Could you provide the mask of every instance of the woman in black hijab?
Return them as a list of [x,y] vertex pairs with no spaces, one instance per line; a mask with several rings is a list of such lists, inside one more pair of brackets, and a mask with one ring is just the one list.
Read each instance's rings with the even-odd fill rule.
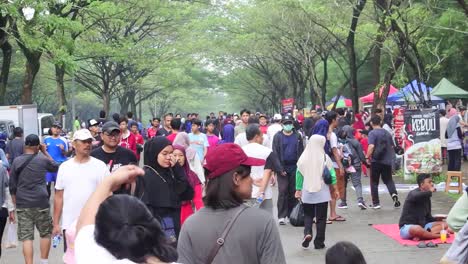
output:
[[184,171],[172,154],[173,148],[170,141],[165,137],[155,137],[145,143],[144,150],[144,186],[138,184],[142,188],[139,192],[143,191],[142,200],[147,206],[155,218],[160,220],[162,227],[170,241],[176,243],[180,229],[180,215],[181,201],[192,199],[194,193],[192,188],[188,182]]

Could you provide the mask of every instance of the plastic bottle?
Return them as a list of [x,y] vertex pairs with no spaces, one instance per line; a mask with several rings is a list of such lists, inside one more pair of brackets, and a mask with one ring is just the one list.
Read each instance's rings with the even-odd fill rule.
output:
[[55,248],[59,245],[61,240],[61,236],[59,235],[55,235],[57,236],[54,236],[52,240],[52,244],[53,248]]
[[259,208],[262,203],[264,200],[261,196],[259,197],[257,197],[255,202],[253,206],[254,207]]

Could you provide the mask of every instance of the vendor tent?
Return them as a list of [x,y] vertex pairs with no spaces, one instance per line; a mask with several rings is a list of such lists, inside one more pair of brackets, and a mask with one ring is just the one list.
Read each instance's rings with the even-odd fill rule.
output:
[[445,78],[441,78],[443,79],[432,89],[431,94],[432,95],[444,98],[445,99],[457,99],[468,98],[468,91],[466,91],[459,87],[455,85]]
[[[374,100],[374,92],[372,92],[362,97],[360,97],[360,101],[365,104],[368,103],[372,103]],[[390,85],[389,95],[391,95],[398,92],[398,89],[396,88],[392,85]],[[381,96],[384,88],[384,86],[383,85],[379,90],[380,94]]]
[[[391,95],[387,99],[387,104],[398,105],[404,105],[408,102],[415,102],[419,101],[418,95],[419,91],[418,85],[416,80],[414,80],[404,87],[400,89],[400,91]],[[424,83],[420,83],[423,95],[426,101],[430,100],[427,96],[427,90],[431,91],[432,89],[431,87],[427,87]],[[431,94],[430,98],[433,103],[443,103],[445,99],[432,95]]]

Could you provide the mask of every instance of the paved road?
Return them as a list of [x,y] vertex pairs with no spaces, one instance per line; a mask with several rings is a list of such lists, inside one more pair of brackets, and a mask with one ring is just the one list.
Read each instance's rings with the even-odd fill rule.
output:
[[[385,193],[381,194],[382,209],[375,211],[370,209],[362,212],[353,201],[355,200],[354,191],[348,186],[349,196],[349,204],[350,208],[345,210],[339,210],[339,214],[347,218],[347,221],[342,223],[334,223],[327,226],[326,239],[326,245],[329,247],[338,241],[347,240],[356,244],[363,252],[368,263],[379,263],[383,264],[398,263],[407,263],[418,264],[437,263],[443,254],[448,249],[448,245],[442,245],[438,248],[420,249],[416,247],[406,247],[399,244],[375,230],[369,225],[374,224],[386,224],[397,223],[400,215],[401,209],[394,209],[391,203],[390,197]],[[279,226],[283,244],[286,254],[287,261],[291,264],[308,263],[324,263],[325,250],[304,250],[299,246],[302,238],[302,228],[289,226]],[[433,213],[447,213],[454,201],[443,193],[435,193],[433,199]],[[0,264],[17,264],[24,263],[22,257],[21,248],[4,250],[2,258]],[[61,263],[61,249],[51,249],[51,254],[49,263],[53,264],[57,263]],[[35,242],[36,263],[39,263],[39,259],[38,241]],[[400,193],[401,200],[403,201],[407,193]],[[364,178],[363,185],[368,185],[368,179]],[[370,200],[370,195],[365,193],[366,200]]]

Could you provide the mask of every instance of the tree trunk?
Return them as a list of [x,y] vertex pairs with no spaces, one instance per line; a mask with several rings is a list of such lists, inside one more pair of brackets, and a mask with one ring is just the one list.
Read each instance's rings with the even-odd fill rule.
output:
[[356,62],[355,39],[355,34],[360,14],[364,8],[367,0],[359,0],[356,6],[353,7],[353,16],[351,22],[351,24],[346,42],[346,46],[348,54],[350,75],[351,95],[353,107],[354,112],[357,113],[359,108],[359,99],[357,77],[357,72],[358,68]]
[[384,110],[389,92],[391,83],[397,71],[403,63],[404,62],[402,53],[400,54],[395,61],[394,65],[389,68],[386,73],[384,77],[384,88],[381,95],[381,97],[379,92],[378,94],[379,96],[375,96],[372,108],[372,112],[379,108]]
[[[59,110],[60,116],[63,116],[67,111],[67,107],[66,109],[67,104],[65,94],[64,80],[65,72],[65,67],[62,65],[55,65],[56,81],[57,89],[57,93],[59,106]],[[62,120],[62,118],[59,119]]]
[[465,2],[464,0],[457,0],[457,1],[461,7],[464,11],[466,16],[468,16],[468,6]]
[[[108,112],[108,116],[111,117],[113,116],[110,113],[110,103],[111,99],[109,94],[107,93],[103,93],[102,95],[103,105],[104,112],[105,110],[107,114]],[[107,88],[106,92],[108,90]]]
[[21,99],[21,104],[31,104],[33,103],[32,98],[32,94],[34,82],[36,76],[40,68],[40,58],[42,54],[42,52],[32,52],[26,56],[27,60],[25,66],[25,72],[23,84],[23,89]]
[[9,75],[11,62],[12,52],[12,47],[10,43],[6,40],[5,41],[1,47],[3,55],[3,59],[2,66],[0,74],[0,105],[4,105],[6,101],[5,98]]

